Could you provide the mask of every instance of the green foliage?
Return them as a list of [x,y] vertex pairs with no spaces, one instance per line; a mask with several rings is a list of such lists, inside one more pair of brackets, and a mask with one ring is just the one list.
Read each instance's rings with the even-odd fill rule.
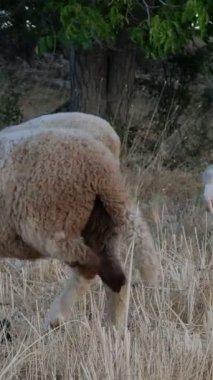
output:
[[54,35],[49,35],[41,37],[38,41],[38,43],[36,47],[36,53],[39,54],[46,53],[44,52],[51,51],[51,52],[55,51],[56,47],[56,36]]
[[[72,4],[68,4],[61,8],[60,9],[60,18],[64,32],[65,36],[67,40],[71,40],[74,45],[83,47],[84,48],[88,48],[92,46],[93,42],[109,40],[113,37],[113,34],[109,24],[104,18],[97,8],[92,8],[88,6],[83,6],[77,2],[78,3]],[[115,17],[114,20],[115,23]]]
[[173,54],[180,50],[186,44],[189,37],[188,33],[183,31],[183,30],[178,19],[178,14],[175,15],[174,19],[166,18],[161,18],[159,14],[153,16],[150,22],[150,25],[147,24],[147,21],[143,21],[141,24],[134,28],[133,28],[131,36],[134,41],[141,46],[146,56],[153,58],[164,57],[166,54],[171,53]]
[[133,1],[131,0],[93,1],[93,5],[91,7],[91,2],[87,1],[78,1],[74,0],[70,1],[49,0],[47,4],[49,11],[53,8],[55,9],[58,19],[60,20],[57,32],[61,39],[64,40],[70,41],[77,47],[90,48],[95,43],[113,43],[118,32],[127,26],[128,16],[132,8]]
[[[23,8],[19,13],[14,12],[16,0],[7,1],[3,0],[3,7],[6,11],[6,20],[14,21],[11,27],[16,28],[23,35],[24,24],[26,31],[31,37],[33,33],[38,40],[37,49],[38,54],[44,51],[54,51],[61,42],[71,42],[75,47],[90,48],[95,44],[112,47],[116,42],[117,37],[122,33],[129,36],[136,45],[140,47],[146,56],[156,58],[181,51],[193,37],[198,36],[207,41],[213,34],[213,0],[207,0],[125,0],[57,0],[35,1],[25,0]],[[26,28],[26,20],[29,20]]]
[[195,28],[198,28],[202,37],[205,37],[207,30],[206,26],[207,26],[209,21],[208,10],[206,4],[201,0],[188,0],[186,3],[185,8],[183,11],[182,18],[182,22],[185,23],[187,22],[192,23]]
[[128,33],[130,37],[143,51],[146,56],[154,58],[162,57],[168,54],[173,54],[179,51],[185,47],[188,41],[197,35],[206,40],[211,36],[211,26],[210,21],[213,15],[213,6],[211,0],[181,0],[177,2],[176,0],[170,0],[162,2],[156,0],[153,8],[145,7],[145,2],[141,1],[131,0],[93,1],[93,6],[88,0],[63,2],[58,0],[48,0],[49,6],[54,7],[57,11],[61,24],[59,32],[62,38],[72,42],[76,46],[86,48],[90,48],[94,43],[111,44],[116,40],[117,35],[124,30]]
[[141,46],[147,57],[157,58],[161,58],[168,54],[174,54],[182,50],[193,37],[198,36],[207,41],[212,34],[210,21],[213,17],[213,7],[211,2],[204,0],[188,0],[179,2],[171,1],[164,2],[157,12],[152,16],[150,20],[143,20],[131,30],[131,36],[134,41]]

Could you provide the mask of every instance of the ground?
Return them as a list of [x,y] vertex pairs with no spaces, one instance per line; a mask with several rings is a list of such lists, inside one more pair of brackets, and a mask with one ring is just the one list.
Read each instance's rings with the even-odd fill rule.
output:
[[[59,331],[45,330],[44,317],[54,296],[60,289],[64,280],[69,274],[69,270],[55,261],[47,261],[26,265],[21,269],[11,263],[0,263],[0,317],[8,319],[11,323],[11,342],[6,340],[4,334],[0,335],[0,380],[21,379],[45,379],[138,380],[211,380],[213,376],[213,289],[211,228],[206,226],[207,219],[202,202],[202,192],[199,173],[187,173],[180,169],[172,172],[160,167],[149,167],[145,170],[124,158],[123,162],[128,184],[132,192],[139,200],[153,232],[157,248],[161,252],[163,269],[161,282],[156,289],[147,288],[135,280],[135,270],[132,274],[131,296],[128,306],[129,318],[127,331],[123,337],[107,324],[104,307],[105,303],[105,293],[100,281],[95,281],[91,291],[75,306],[69,322]],[[129,247],[123,247],[123,257],[127,256],[127,274],[130,252]]]

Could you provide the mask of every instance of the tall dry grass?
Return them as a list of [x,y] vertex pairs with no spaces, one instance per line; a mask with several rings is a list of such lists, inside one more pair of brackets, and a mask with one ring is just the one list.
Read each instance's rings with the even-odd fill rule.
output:
[[[211,239],[211,227],[200,202],[200,185],[198,176],[178,170],[171,172],[158,167],[144,170],[138,164],[138,169],[126,171],[127,181],[133,193],[139,200],[154,234],[157,248],[162,254],[162,280],[156,289],[145,287],[136,280],[137,263],[133,262],[132,281],[128,306],[128,326],[123,337],[108,323],[105,313],[105,292],[100,281],[96,280],[88,294],[74,307],[70,320],[60,330],[54,331],[45,330],[44,318],[53,297],[60,289],[64,280],[69,274],[68,269],[56,262],[45,261],[34,264],[25,264],[20,268],[12,262],[1,262],[0,267],[0,318],[8,318],[11,322],[11,330],[12,342],[7,341],[4,332],[0,333],[0,380],[50,379],[109,380],[213,380],[213,374],[213,245]],[[131,247],[122,247],[127,273],[130,267]],[[130,156],[127,164],[131,167]]]

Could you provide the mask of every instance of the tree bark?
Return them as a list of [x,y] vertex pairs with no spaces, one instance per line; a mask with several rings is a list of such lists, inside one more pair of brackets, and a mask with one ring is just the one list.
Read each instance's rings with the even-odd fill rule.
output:
[[70,73],[71,93],[69,110],[90,113],[104,117],[109,117],[117,121],[119,120],[122,124],[126,122],[128,116],[129,104],[134,83],[135,65],[135,52],[132,44],[125,35],[120,35],[114,49],[95,47],[89,50],[80,49],[76,50],[72,48],[70,55]]
[[136,60],[135,51],[134,47],[131,41],[129,41],[128,37],[123,34],[118,38],[116,46],[114,50],[109,51],[109,65],[108,69],[107,92],[107,112],[113,119],[118,121],[124,124],[127,122],[130,104],[131,97],[133,90],[135,75],[135,64]]
[[70,57],[70,82],[71,86],[70,107],[70,111],[75,111],[91,113],[97,115],[105,115],[107,106],[106,91],[107,67],[107,55],[105,49],[95,47],[91,50],[83,50],[71,48]]

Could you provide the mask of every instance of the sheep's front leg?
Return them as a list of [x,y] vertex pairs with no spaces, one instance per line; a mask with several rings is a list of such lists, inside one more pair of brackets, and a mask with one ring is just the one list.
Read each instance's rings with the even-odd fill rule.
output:
[[73,268],[71,271],[71,275],[69,279],[63,292],[56,298],[51,306],[50,310],[47,317],[47,324],[51,326],[51,328],[55,328],[65,321],[69,319],[69,316],[72,308],[75,303],[88,289],[90,285],[90,281],[81,275],[78,268]]
[[127,286],[126,284],[121,287],[121,288],[119,292],[115,292],[110,289],[107,286],[106,288],[107,312],[110,318],[111,322],[118,330],[123,331],[125,327],[126,310],[127,292]]
[[57,258],[62,261],[63,261],[71,267],[71,276],[62,294],[57,297],[51,306],[47,321],[53,329],[68,319],[72,308],[75,303],[86,291],[89,287],[91,281],[98,273],[100,269],[100,258],[86,245],[81,237],[70,239],[63,237],[62,238],[51,242],[51,244],[47,245],[50,256]]
[[67,236],[63,231],[53,234],[50,236],[42,231],[29,231],[28,225],[21,229],[23,237],[27,243],[38,247],[40,252],[44,253],[44,257],[48,257],[60,260],[68,265],[72,268],[71,276],[63,293],[56,299],[51,308],[47,319],[53,327],[67,319],[68,316],[73,305],[76,301],[86,290],[91,280],[99,273],[100,267],[100,259],[98,255],[96,255],[94,251],[85,244],[83,239],[79,236]]

